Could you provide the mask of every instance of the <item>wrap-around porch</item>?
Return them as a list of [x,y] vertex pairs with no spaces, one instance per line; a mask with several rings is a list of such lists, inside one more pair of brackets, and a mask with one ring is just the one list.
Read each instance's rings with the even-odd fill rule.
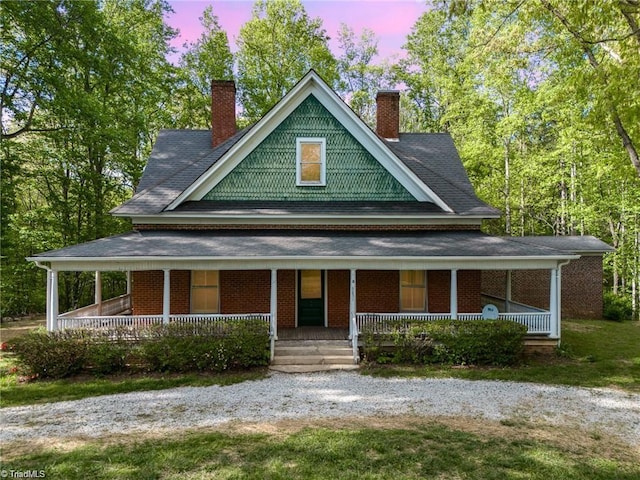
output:
[[[342,292],[342,297],[348,299],[348,321],[329,317],[328,307],[322,326],[306,327],[298,317],[294,325],[289,322],[278,323],[278,308],[279,300],[291,301],[291,299],[280,299],[278,283],[279,269],[269,270],[269,311],[251,311],[251,298],[246,299],[247,309],[242,313],[173,313],[171,303],[172,269],[162,269],[162,312],[154,314],[135,314],[131,281],[132,275],[128,273],[127,293],[112,299],[102,301],[100,284],[101,272],[95,274],[96,296],[94,304],[71,312],[60,314],[56,311],[58,274],[57,270],[49,270],[47,324],[49,330],[84,328],[143,328],[153,325],[174,323],[185,324],[197,322],[207,322],[220,325],[222,331],[223,323],[258,319],[268,325],[273,353],[275,342],[280,339],[326,339],[349,338],[353,347],[354,362],[358,357],[359,336],[363,328],[381,333],[387,331],[391,323],[399,320],[428,321],[443,319],[476,320],[484,318],[481,311],[460,311],[459,295],[464,295],[465,285],[459,285],[459,274],[457,269],[448,270],[449,283],[448,287],[449,307],[446,311],[430,312],[374,310],[358,311],[358,276],[363,286],[360,290],[364,295],[371,296],[372,289],[363,285],[370,282],[368,271],[355,269],[332,271],[348,274],[348,292]],[[526,325],[530,335],[546,336],[551,339],[559,339],[559,269],[551,269],[549,294],[551,309],[542,310],[517,304],[509,300],[482,296],[481,305],[492,303],[499,306],[498,318],[511,320]],[[297,291],[295,298],[299,301],[303,270],[295,270]],[[323,299],[327,302],[340,301],[330,297]],[[323,270],[325,279],[330,277],[327,270]],[[377,285],[382,293],[386,285]],[[364,302],[368,308],[372,303]],[[506,286],[507,297],[510,289]]]
[[[308,326],[346,329],[356,354],[359,334],[364,326],[382,330],[393,319],[432,320],[446,318],[463,320],[481,318],[484,303],[498,305],[499,317],[525,323],[530,333],[556,339],[560,338],[560,279],[562,266],[579,256],[568,252],[529,244],[505,237],[493,237],[477,231],[322,231],[274,230],[258,232],[230,231],[164,231],[142,230],[50,252],[30,258],[47,271],[47,326],[49,330],[78,327],[129,326],[207,321],[226,322],[258,317],[268,325],[272,343],[278,340],[281,329]],[[485,270],[521,271],[544,270],[549,271],[548,310],[521,309],[510,299],[510,285],[505,285],[504,299],[481,299],[481,272]],[[96,306],[82,312],[60,315],[58,309],[58,272],[96,272]],[[105,302],[100,298],[100,271],[127,272],[128,286],[123,298]]]

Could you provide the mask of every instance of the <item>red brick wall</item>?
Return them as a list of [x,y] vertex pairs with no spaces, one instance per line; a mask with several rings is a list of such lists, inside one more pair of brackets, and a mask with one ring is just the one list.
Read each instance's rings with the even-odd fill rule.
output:
[[296,274],[295,270],[280,270],[277,272],[278,278],[277,284],[278,286],[277,292],[278,300],[278,327],[291,328],[296,327]]
[[377,134],[384,138],[399,138],[399,109],[400,95],[398,91],[382,91],[377,93],[376,100],[377,105],[376,114],[376,130]]
[[270,308],[271,274],[270,270],[261,270],[257,271],[245,270],[238,270],[228,271],[224,270],[220,272],[220,303],[221,313],[226,314],[257,313],[270,313]]
[[326,288],[327,294],[327,303],[328,313],[327,311],[328,326],[336,328],[348,328],[349,324],[350,288],[350,270],[329,270],[327,273],[327,284]]
[[391,313],[399,311],[399,272],[387,270],[358,270],[356,276],[356,295],[357,311],[365,313]]
[[[270,311],[270,270],[248,271],[220,271],[220,303],[221,313],[266,313]],[[399,312],[399,272],[382,270],[358,270],[356,282],[356,288],[357,312]],[[163,271],[139,271],[133,273],[133,309],[135,315],[162,314]],[[330,327],[347,328],[349,323],[349,288],[350,272],[346,270],[329,270],[327,274],[326,292],[328,309],[327,314]],[[279,270],[278,275],[278,323],[280,327],[296,327],[296,272],[292,270]],[[479,312],[481,308],[480,301],[480,271],[458,271],[458,303],[460,312]],[[428,303],[430,312],[449,312],[450,271],[428,271]],[[171,314],[190,313],[190,271],[171,271]]]
[[446,270],[429,270],[427,276],[428,311],[432,313],[450,312],[450,271]]
[[458,287],[458,313],[478,313],[482,311],[481,292],[481,272],[477,270],[460,270],[458,273],[457,283]]
[[[132,295],[133,315],[158,315],[163,313],[163,295],[164,271],[133,271]],[[182,270],[175,270],[170,272],[170,283],[171,287],[170,302],[170,314],[182,314],[189,313],[190,309],[190,271]]]
[[[482,308],[481,301],[481,272],[477,270],[459,270],[457,273],[457,283],[458,313],[480,313]],[[429,312],[434,313],[450,312],[450,301],[451,275],[449,270],[430,270],[427,277],[428,303]]]
[[211,90],[212,106],[211,110],[212,126],[212,143],[214,147],[220,144],[236,133],[236,114],[235,110],[236,92],[234,81],[214,80],[211,83]]
[[603,264],[601,255],[594,256],[584,256],[562,268],[562,276],[561,280],[562,290],[562,297],[561,304],[563,317],[571,318],[602,319],[603,313]]
[[[561,281],[562,289],[561,297],[562,315],[567,318],[587,318],[598,319],[602,318],[603,306],[603,275],[602,256],[584,256],[562,267],[562,277]],[[549,309],[550,285],[550,270],[528,270],[512,271],[512,300],[518,302],[544,309]],[[505,271],[483,271],[482,276],[482,292],[503,298],[506,296],[505,281],[506,275]]]

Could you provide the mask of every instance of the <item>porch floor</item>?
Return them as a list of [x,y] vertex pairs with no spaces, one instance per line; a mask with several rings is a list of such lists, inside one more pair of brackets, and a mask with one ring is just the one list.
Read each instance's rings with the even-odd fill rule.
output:
[[348,328],[337,328],[315,327],[299,327],[295,328],[278,328],[278,340],[348,340],[349,331]]

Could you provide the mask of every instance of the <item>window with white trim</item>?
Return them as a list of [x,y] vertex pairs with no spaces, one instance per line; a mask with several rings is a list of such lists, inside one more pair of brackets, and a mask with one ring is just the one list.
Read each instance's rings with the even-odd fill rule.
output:
[[323,138],[297,138],[296,143],[296,164],[297,186],[326,186],[326,140]]
[[219,313],[219,271],[215,270],[193,270],[191,273],[191,313]]
[[426,270],[404,270],[400,272],[400,310],[404,312],[427,312],[427,306]]

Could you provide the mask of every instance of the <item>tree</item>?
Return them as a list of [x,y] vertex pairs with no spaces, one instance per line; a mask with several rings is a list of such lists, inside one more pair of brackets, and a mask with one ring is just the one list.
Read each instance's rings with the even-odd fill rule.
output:
[[[108,215],[108,211],[126,198],[138,181],[155,132],[167,119],[164,106],[170,98],[171,69],[165,58],[173,32],[164,24],[163,16],[168,7],[165,3],[140,0],[109,0],[89,2],[2,2],[4,24],[7,28],[3,50],[2,105],[3,130],[2,161],[15,174],[8,183],[14,194],[3,230],[3,256],[2,307],[18,314],[44,306],[26,302],[24,288],[31,288],[44,273],[23,259],[37,252],[103,237],[127,229],[126,222]],[[61,308],[75,307],[90,296],[90,282],[83,273],[61,275]]]
[[337,79],[336,61],[328,47],[328,37],[319,18],[310,18],[299,0],[258,0],[254,6],[252,19],[241,28],[237,42],[238,47],[237,58],[239,91],[244,115],[249,123],[260,118],[288,92],[309,69],[314,69],[330,86],[335,86]]
[[188,50],[180,57],[180,66],[178,76],[181,84],[176,90],[171,108],[176,110],[174,122],[174,128],[211,128],[211,95],[210,84],[211,80],[233,80],[233,56],[230,50],[226,32],[220,27],[218,17],[213,14],[213,8],[208,5],[200,19],[203,28],[203,32],[197,41],[185,46]]
[[375,127],[376,104],[375,100],[377,91],[391,87],[393,82],[390,72],[390,66],[383,64],[373,64],[374,60],[378,53],[378,41],[373,30],[364,28],[358,38],[350,27],[343,23],[340,27],[338,38],[339,44],[342,54],[338,59],[338,68],[340,79],[338,91],[358,116],[371,126]]
[[503,209],[504,222],[489,222],[484,228],[495,233],[532,234],[592,234],[609,242],[618,250],[606,258],[606,281],[615,293],[632,297],[637,313],[640,300],[638,293],[638,210],[640,203],[640,183],[633,155],[640,133],[640,104],[632,99],[640,96],[640,82],[629,81],[640,77],[640,46],[637,28],[639,9],[636,1],[574,3],[543,0],[536,2],[491,2],[481,1],[438,3],[418,20],[407,40],[408,59],[403,63],[403,78],[417,104],[425,106],[423,116],[415,116],[414,124],[447,130],[453,135],[475,189],[483,199]]

